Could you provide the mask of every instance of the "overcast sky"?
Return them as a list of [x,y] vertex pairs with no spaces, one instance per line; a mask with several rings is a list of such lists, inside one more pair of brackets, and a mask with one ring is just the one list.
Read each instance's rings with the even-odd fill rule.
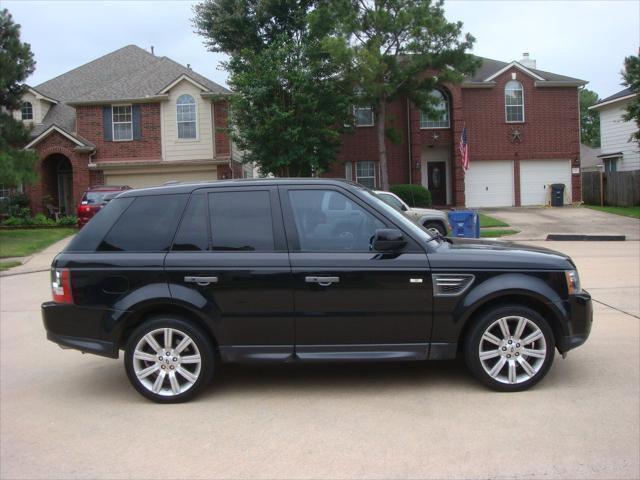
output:
[[[504,61],[519,60],[524,52],[529,52],[539,69],[584,79],[590,82],[587,88],[594,90],[603,98],[621,89],[619,73],[625,56],[637,54],[640,43],[640,0],[567,1],[469,0],[448,0],[446,4],[447,19],[463,21],[465,30],[477,38],[473,53]],[[223,56],[206,51],[200,37],[192,31],[192,1],[58,1],[0,0],[0,7],[8,8],[22,28],[22,40],[31,44],[37,63],[36,72],[27,82],[33,86],[128,44],[135,44],[148,50],[152,44],[157,55],[165,55],[183,64],[191,64],[192,69],[226,86],[226,74],[219,65]]]

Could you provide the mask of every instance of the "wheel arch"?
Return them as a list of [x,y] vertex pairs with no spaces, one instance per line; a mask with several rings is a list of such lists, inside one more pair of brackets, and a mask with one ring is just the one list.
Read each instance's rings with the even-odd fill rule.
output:
[[217,356],[219,353],[219,345],[215,335],[211,328],[203,318],[190,309],[182,305],[167,302],[155,303],[157,304],[147,305],[133,311],[121,319],[121,325],[119,334],[117,337],[117,349],[123,348],[126,344],[132,332],[139,326],[152,317],[170,314],[181,317],[199,327],[206,335],[212,343],[212,345]]
[[507,305],[520,305],[532,309],[541,315],[548,323],[553,332],[555,340],[555,346],[558,347],[558,339],[564,335],[562,323],[561,319],[557,311],[547,303],[532,295],[520,292],[521,293],[511,293],[494,297],[481,302],[468,312],[458,337],[458,351],[464,348],[464,344],[469,332],[477,320],[488,311]]

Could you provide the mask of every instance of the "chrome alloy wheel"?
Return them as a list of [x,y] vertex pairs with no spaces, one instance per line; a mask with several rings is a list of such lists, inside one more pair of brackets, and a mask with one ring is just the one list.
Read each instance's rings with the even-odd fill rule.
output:
[[183,332],[173,328],[161,328],[152,331],[143,336],[136,345],[133,356],[133,365],[135,374],[140,383],[149,391],[162,396],[171,396],[180,394],[190,389],[198,379],[201,371],[202,361],[199,349],[193,339]]
[[547,354],[547,346],[543,332],[533,321],[521,316],[507,316],[494,321],[484,332],[479,343],[479,357],[482,367],[489,376],[499,382],[507,384],[518,384],[527,381],[535,376],[544,365]]

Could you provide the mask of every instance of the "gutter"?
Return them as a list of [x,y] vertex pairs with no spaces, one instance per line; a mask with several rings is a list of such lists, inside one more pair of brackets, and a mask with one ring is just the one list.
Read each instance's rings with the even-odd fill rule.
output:
[[95,105],[115,104],[138,103],[145,103],[169,100],[169,94],[163,94],[161,95],[155,95],[135,98],[115,99],[89,100],[87,101],[69,101],[65,104],[72,106]]

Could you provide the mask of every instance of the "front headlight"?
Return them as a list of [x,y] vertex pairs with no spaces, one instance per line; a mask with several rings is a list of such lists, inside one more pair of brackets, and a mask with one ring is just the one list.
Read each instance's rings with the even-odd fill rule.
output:
[[577,270],[568,270],[570,271],[565,271],[565,275],[567,283],[568,291],[569,295],[581,293],[581,287],[579,278]]

